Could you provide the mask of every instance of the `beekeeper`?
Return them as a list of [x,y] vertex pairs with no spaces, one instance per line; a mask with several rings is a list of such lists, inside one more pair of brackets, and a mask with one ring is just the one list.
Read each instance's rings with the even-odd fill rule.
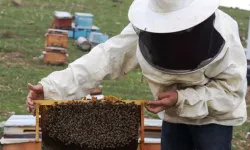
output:
[[230,150],[231,146],[233,126],[237,126],[243,124],[246,119],[246,107],[245,98],[247,85],[246,76],[246,57],[239,37],[238,26],[235,20],[225,13],[218,9],[219,5],[219,0],[135,0],[129,10],[129,15],[130,24],[118,35],[112,38],[103,44],[98,45],[88,54],[78,59],[69,65],[67,69],[61,71],[57,71],[42,79],[39,84],[34,86],[29,84],[30,91],[27,97],[27,101],[29,112],[34,108],[32,100],[39,99],[63,99],[67,100],[78,99],[87,94],[94,88],[98,87],[103,79],[115,79],[137,68],[141,68],[144,76],[148,81],[149,86],[156,100],[152,101],[147,104],[147,109],[151,112],[155,113],[164,112],[162,129],[161,150]]

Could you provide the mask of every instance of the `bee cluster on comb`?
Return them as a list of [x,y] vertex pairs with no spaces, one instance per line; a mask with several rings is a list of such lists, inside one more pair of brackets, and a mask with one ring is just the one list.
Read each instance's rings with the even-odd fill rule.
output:
[[125,103],[121,101],[116,101],[112,100],[110,101],[98,101],[83,103],[84,102],[73,101],[69,103],[63,103],[57,104],[53,106],[44,106],[40,108],[42,115],[41,123],[42,133],[42,139],[44,147],[44,150],[69,150],[71,149],[78,150],[136,150],[137,149],[139,133],[138,134],[139,129],[141,113],[140,106],[133,103]]

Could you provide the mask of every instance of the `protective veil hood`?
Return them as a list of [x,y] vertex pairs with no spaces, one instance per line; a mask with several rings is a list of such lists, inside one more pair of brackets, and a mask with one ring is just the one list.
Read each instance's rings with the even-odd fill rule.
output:
[[188,30],[172,33],[152,33],[144,31],[140,31],[138,35],[139,35],[139,46],[142,54],[148,63],[153,66],[153,67],[163,71],[176,70],[180,71],[193,70],[197,69],[202,66],[204,61],[208,62],[219,53],[223,46],[225,42],[221,35],[217,31],[214,27],[215,13],[206,20],[200,24]]

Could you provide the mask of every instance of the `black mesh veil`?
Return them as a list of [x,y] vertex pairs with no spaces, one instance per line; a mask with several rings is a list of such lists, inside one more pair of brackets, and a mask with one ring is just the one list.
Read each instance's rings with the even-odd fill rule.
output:
[[214,14],[206,20],[200,24],[190,29],[183,31],[172,33],[152,33],[140,30],[135,27],[134,28],[139,37],[139,45],[141,52],[144,57],[148,62],[148,63],[157,68],[162,70],[166,69],[175,70],[193,70],[197,68],[200,64],[202,62],[210,58],[212,58],[218,54],[222,48],[225,42],[220,34],[214,27],[215,14]]

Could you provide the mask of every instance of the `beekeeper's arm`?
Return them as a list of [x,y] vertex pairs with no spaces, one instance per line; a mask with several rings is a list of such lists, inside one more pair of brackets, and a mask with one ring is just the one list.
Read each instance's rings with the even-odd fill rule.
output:
[[138,63],[135,56],[138,38],[131,24],[129,24],[119,35],[114,37],[110,39],[106,42],[97,46],[89,53],[78,59],[69,65],[67,69],[61,71],[57,71],[52,73],[47,77],[42,79],[39,83],[43,85],[45,99],[54,99],[61,100],[59,99],[67,100],[78,99],[89,94],[92,89],[98,87],[104,78],[114,79],[124,75],[138,67]]
[[198,119],[206,117],[208,115],[218,115],[230,112],[236,109],[245,99],[247,85],[246,76],[247,65],[246,61],[246,57],[238,35],[238,29],[239,28],[235,27],[235,35],[229,38],[232,38],[232,42],[227,45],[228,47],[227,51],[224,57],[214,63],[205,70],[205,74],[209,75],[210,82],[203,86],[198,86],[177,91],[178,93],[177,112],[179,116],[194,119]]

